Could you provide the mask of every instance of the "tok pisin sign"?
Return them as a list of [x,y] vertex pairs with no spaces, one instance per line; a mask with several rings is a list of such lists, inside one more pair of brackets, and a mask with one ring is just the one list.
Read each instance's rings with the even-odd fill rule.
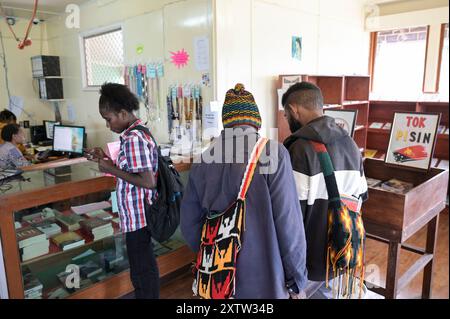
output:
[[386,159],[386,164],[393,164],[406,167],[428,170],[433,156],[436,141],[437,129],[440,122],[441,114],[419,113],[403,113],[399,112],[395,113],[390,138]]

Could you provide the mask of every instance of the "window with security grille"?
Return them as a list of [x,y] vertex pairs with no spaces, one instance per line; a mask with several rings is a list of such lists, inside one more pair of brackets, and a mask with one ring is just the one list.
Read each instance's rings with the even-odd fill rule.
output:
[[85,76],[85,86],[90,87],[100,86],[106,82],[111,82],[124,84],[123,69],[124,71],[124,53],[123,36],[121,28],[110,31],[85,37],[83,36]]
[[375,61],[375,67],[373,77],[374,92],[381,94],[387,97],[396,97],[400,99],[414,99],[422,93],[424,74],[427,37],[428,30],[425,25],[420,27],[415,27],[378,32],[377,35],[377,43]]

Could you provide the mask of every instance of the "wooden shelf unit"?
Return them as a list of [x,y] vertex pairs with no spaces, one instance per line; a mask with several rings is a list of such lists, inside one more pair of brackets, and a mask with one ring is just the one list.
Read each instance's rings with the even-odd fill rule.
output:
[[[316,85],[321,89],[324,99],[325,109],[331,109],[358,110],[358,116],[356,126],[360,127],[355,132],[354,139],[359,148],[365,150],[367,145],[367,134],[369,111],[370,76],[360,76],[356,75],[344,76],[312,75],[295,75],[301,77],[302,81],[312,83]],[[283,142],[291,133],[283,111],[278,109],[277,114],[279,134],[279,141]],[[283,81],[281,80],[286,76],[293,76],[291,75],[280,75],[277,88],[281,90]]]
[[[378,122],[382,123],[393,122],[394,114],[396,112],[417,112],[438,113],[442,114],[440,125],[443,125],[449,128],[449,102],[397,101],[370,101],[368,123],[369,121],[369,127],[371,123]],[[367,144],[367,148],[384,152],[386,152],[388,147],[390,134],[390,130],[374,129],[369,128],[368,131]],[[434,157],[440,159],[449,160],[449,136],[444,134],[439,134],[437,140]]]

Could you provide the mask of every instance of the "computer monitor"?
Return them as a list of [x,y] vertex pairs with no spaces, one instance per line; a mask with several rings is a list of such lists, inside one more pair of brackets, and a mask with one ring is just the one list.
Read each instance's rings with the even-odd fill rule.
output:
[[54,125],[53,142],[53,151],[61,152],[65,152],[79,155],[83,154],[84,141],[85,137],[85,127],[71,126],[58,125]]
[[45,120],[43,121],[45,128],[46,134],[46,138],[50,140],[52,140],[53,139],[54,125],[60,125],[60,123],[55,121],[51,121]]

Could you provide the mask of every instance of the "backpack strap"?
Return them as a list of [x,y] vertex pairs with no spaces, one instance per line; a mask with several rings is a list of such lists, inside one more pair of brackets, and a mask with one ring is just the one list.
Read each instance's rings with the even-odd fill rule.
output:
[[263,150],[269,139],[261,137],[257,142],[254,147],[252,152],[243,177],[240,188],[238,199],[245,200],[247,192],[249,188],[253,178],[256,167]]
[[340,206],[341,199],[334,171],[334,167],[330,156],[325,145],[324,144],[312,141],[309,141],[317,155],[318,155],[325,181],[328,195],[329,199],[329,205],[333,205]]

